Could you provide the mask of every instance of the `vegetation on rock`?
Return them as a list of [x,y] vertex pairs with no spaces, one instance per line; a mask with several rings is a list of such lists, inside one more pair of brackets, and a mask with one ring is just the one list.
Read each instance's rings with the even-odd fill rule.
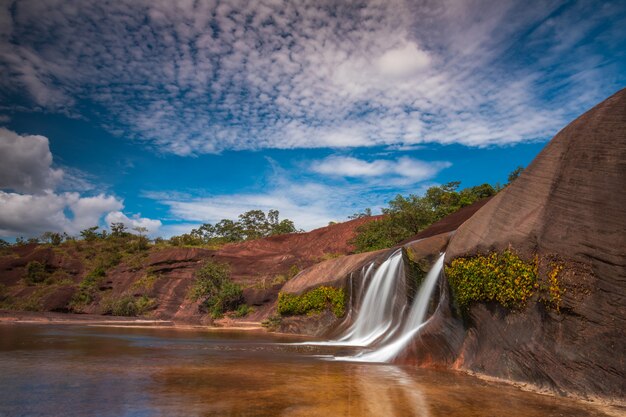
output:
[[485,184],[457,191],[461,182],[451,182],[443,185],[431,187],[427,190],[424,196],[420,196],[412,194],[407,197],[399,195],[389,202],[388,207],[381,210],[385,216],[377,220],[365,224],[358,229],[358,233],[353,242],[358,252],[366,252],[391,247],[404,240],[418,233],[433,223],[454,212],[479,200],[495,195],[502,187]]
[[25,281],[29,284],[35,284],[42,283],[46,280],[48,276],[48,272],[46,270],[45,264],[41,263],[37,261],[30,261],[26,266]]
[[518,309],[523,308],[539,286],[537,274],[538,262],[536,258],[530,262],[523,261],[511,248],[500,253],[492,252],[486,255],[480,255],[472,257],[455,259],[444,269],[459,307],[465,313],[473,303],[480,302],[496,301],[503,306],[512,309]]
[[345,314],[346,304],[346,293],[344,289],[325,286],[321,286],[300,295],[284,293],[279,293],[278,302],[278,312],[282,315],[301,315],[319,313],[323,311],[329,307],[336,317],[341,317]]
[[157,304],[155,300],[145,295],[137,296],[130,294],[125,294],[117,299],[109,300],[103,308],[103,312],[106,314],[111,314],[115,316],[139,316],[154,308]]
[[230,278],[230,269],[228,264],[216,262],[208,261],[195,273],[195,281],[189,292],[189,296],[193,301],[202,300],[202,308],[209,312],[213,318],[221,318],[225,312],[237,310],[243,303],[243,294],[241,286],[233,282]]

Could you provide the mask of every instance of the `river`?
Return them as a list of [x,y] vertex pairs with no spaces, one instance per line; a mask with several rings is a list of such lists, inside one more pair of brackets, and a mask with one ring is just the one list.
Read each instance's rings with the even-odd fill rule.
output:
[[333,417],[338,416],[418,416],[422,417],[521,416],[604,416],[600,411],[572,400],[530,393],[511,386],[489,382],[455,372],[427,370],[390,365],[335,361],[331,357],[350,354],[349,348],[292,344],[300,339],[264,333],[166,328],[38,324],[0,324],[0,416],[309,416]]

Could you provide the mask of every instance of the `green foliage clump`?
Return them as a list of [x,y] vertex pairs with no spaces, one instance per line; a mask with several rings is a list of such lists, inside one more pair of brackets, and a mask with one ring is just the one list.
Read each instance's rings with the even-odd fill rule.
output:
[[481,199],[495,195],[500,190],[499,186],[494,187],[488,184],[484,184],[457,191],[460,182],[451,182],[443,185],[431,187],[427,190],[424,196],[410,195],[406,197],[399,195],[389,202],[389,206],[382,210],[384,217],[365,224],[357,229],[358,233],[352,243],[356,246],[357,252],[364,252],[388,248],[416,234],[433,223],[452,213]]
[[511,172],[508,176],[508,185],[515,181],[521,174],[524,170],[524,167],[522,166],[518,166],[516,169]]
[[251,307],[246,304],[241,304],[235,311],[234,316],[235,314],[235,317],[241,318],[246,316],[255,310]]
[[222,317],[225,312],[235,310],[243,303],[243,293],[241,287],[230,279],[230,269],[228,264],[208,261],[196,272],[195,281],[189,292],[189,297],[193,300],[202,300],[202,307],[208,311],[214,319]]
[[48,277],[48,273],[44,264],[40,262],[36,261],[30,261],[26,266],[25,281],[29,284],[36,284],[43,283]]
[[87,305],[93,302],[98,288],[102,281],[102,279],[106,274],[106,270],[103,264],[98,264],[86,275],[79,285],[78,290],[74,295],[70,304],[73,309],[80,309],[80,307]]
[[148,296],[144,295],[136,297],[131,294],[126,294],[117,299],[111,301],[109,305],[105,308],[105,312],[117,316],[139,316],[152,309],[156,306],[156,301]]
[[345,289],[322,286],[300,295],[291,294],[280,292],[278,299],[278,312],[282,315],[302,315],[323,312],[326,308],[330,308],[336,317],[341,317],[345,314],[346,304],[346,294]]
[[486,255],[480,255],[472,257],[454,259],[449,266],[445,268],[446,275],[454,292],[458,305],[463,312],[467,312],[472,303],[481,302],[495,301],[503,306],[512,309],[519,309],[523,307],[538,287],[537,278],[537,258],[530,262],[525,262],[510,248],[501,253],[493,252]]

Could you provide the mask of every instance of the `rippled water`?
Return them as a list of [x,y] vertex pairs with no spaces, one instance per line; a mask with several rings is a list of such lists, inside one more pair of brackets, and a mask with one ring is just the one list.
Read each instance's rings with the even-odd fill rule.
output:
[[260,333],[203,331],[171,329],[103,327],[68,325],[0,325],[0,416],[369,416],[458,416],[462,417],[477,416],[602,416],[600,412],[569,400],[527,393],[510,386],[488,383],[462,374],[387,365],[326,361],[323,355],[351,353],[336,347],[289,345],[292,339]]

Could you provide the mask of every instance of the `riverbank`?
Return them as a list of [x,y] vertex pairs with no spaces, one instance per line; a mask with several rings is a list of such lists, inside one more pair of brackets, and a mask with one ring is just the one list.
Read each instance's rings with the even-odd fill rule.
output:
[[[153,319],[116,316],[108,316],[92,314],[82,314],[47,312],[13,311],[5,310],[0,310],[0,324],[69,324],[97,326],[134,327],[170,328],[215,331],[243,331],[269,333],[267,329],[262,326],[260,322],[235,320],[226,318],[215,321],[213,325],[205,325],[192,323]],[[286,333],[272,332],[270,333],[292,337],[296,339],[301,339],[307,336]]]

